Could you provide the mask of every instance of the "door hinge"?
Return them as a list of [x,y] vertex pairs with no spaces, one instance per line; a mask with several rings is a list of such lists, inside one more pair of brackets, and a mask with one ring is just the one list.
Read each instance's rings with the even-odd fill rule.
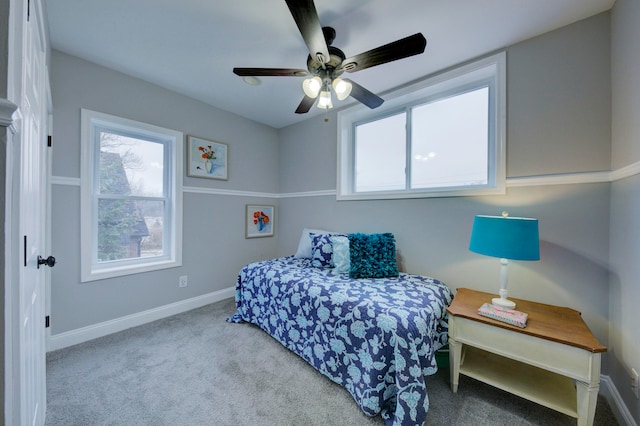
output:
[[52,147],[52,136],[50,135],[48,135],[47,140],[47,145],[48,147]]
[[50,326],[50,316],[48,315],[46,316],[45,317],[45,328],[49,328]]
[[28,236],[24,235],[23,242],[23,251],[24,263],[24,267],[28,266],[27,265],[27,237]]
[[30,0],[28,0],[27,3],[27,22],[29,22],[30,18]]

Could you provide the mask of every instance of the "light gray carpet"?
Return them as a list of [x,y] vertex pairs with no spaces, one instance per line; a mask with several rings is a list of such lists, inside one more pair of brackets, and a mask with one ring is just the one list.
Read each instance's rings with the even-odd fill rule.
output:
[[[384,425],[381,417],[370,418],[362,413],[348,392],[319,373],[308,364],[258,328],[248,324],[230,324],[224,320],[234,312],[233,300],[226,300],[208,306],[48,354],[47,359],[47,425],[190,425]],[[574,419],[462,376],[458,393],[453,395],[448,386],[448,370],[443,370],[427,379],[430,402],[427,425],[576,425]],[[599,398],[595,425],[618,425],[605,399]]]

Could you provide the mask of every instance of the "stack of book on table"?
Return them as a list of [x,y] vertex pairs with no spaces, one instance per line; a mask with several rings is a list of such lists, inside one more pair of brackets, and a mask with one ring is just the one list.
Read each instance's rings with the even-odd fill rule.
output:
[[517,310],[505,308],[485,302],[478,310],[479,315],[487,317],[523,328],[525,327],[528,316],[528,314]]

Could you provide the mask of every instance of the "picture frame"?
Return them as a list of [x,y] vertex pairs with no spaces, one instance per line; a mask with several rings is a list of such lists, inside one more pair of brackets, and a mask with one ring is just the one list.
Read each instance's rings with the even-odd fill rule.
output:
[[228,145],[224,143],[214,141],[198,137],[189,134],[187,137],[187,176],[223,180],[228,180]]
[[246,206],[245,229],[245,238],[254,238],[274,236],[275,224],[275,206],[271,205],[247,204]]

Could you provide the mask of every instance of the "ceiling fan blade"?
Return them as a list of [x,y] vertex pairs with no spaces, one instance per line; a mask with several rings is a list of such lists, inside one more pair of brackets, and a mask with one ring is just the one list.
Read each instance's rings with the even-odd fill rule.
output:
[[419,54],[424,52],[427,42],[424,36],[420,33],[415,34],[368,51],[345,59],[339,67],[349,72],[353,72]]
[[313,0],[285,0],[303,38],[309,50],[310,54],[314,59],[318,58],[318,55],[322,55],[321,63],[325,63],[329,61],[330,57],[326,41]]
[[244,77],[247,76],[292,76],[296,77],[309,75],[307,71],[303,69],[274,68],[273,68],[234,68],[233,71],[236,75]]
[[316,99],[314,98],[309,97],[305,95],[295,112],[297,114],[303,114],[308,112],[311,108],[315,102]]
[[385,101],[375,94],[358,84],[349,79],[342,79],[349,82],[352,86],[350,96],[372,109],[379,107]]

